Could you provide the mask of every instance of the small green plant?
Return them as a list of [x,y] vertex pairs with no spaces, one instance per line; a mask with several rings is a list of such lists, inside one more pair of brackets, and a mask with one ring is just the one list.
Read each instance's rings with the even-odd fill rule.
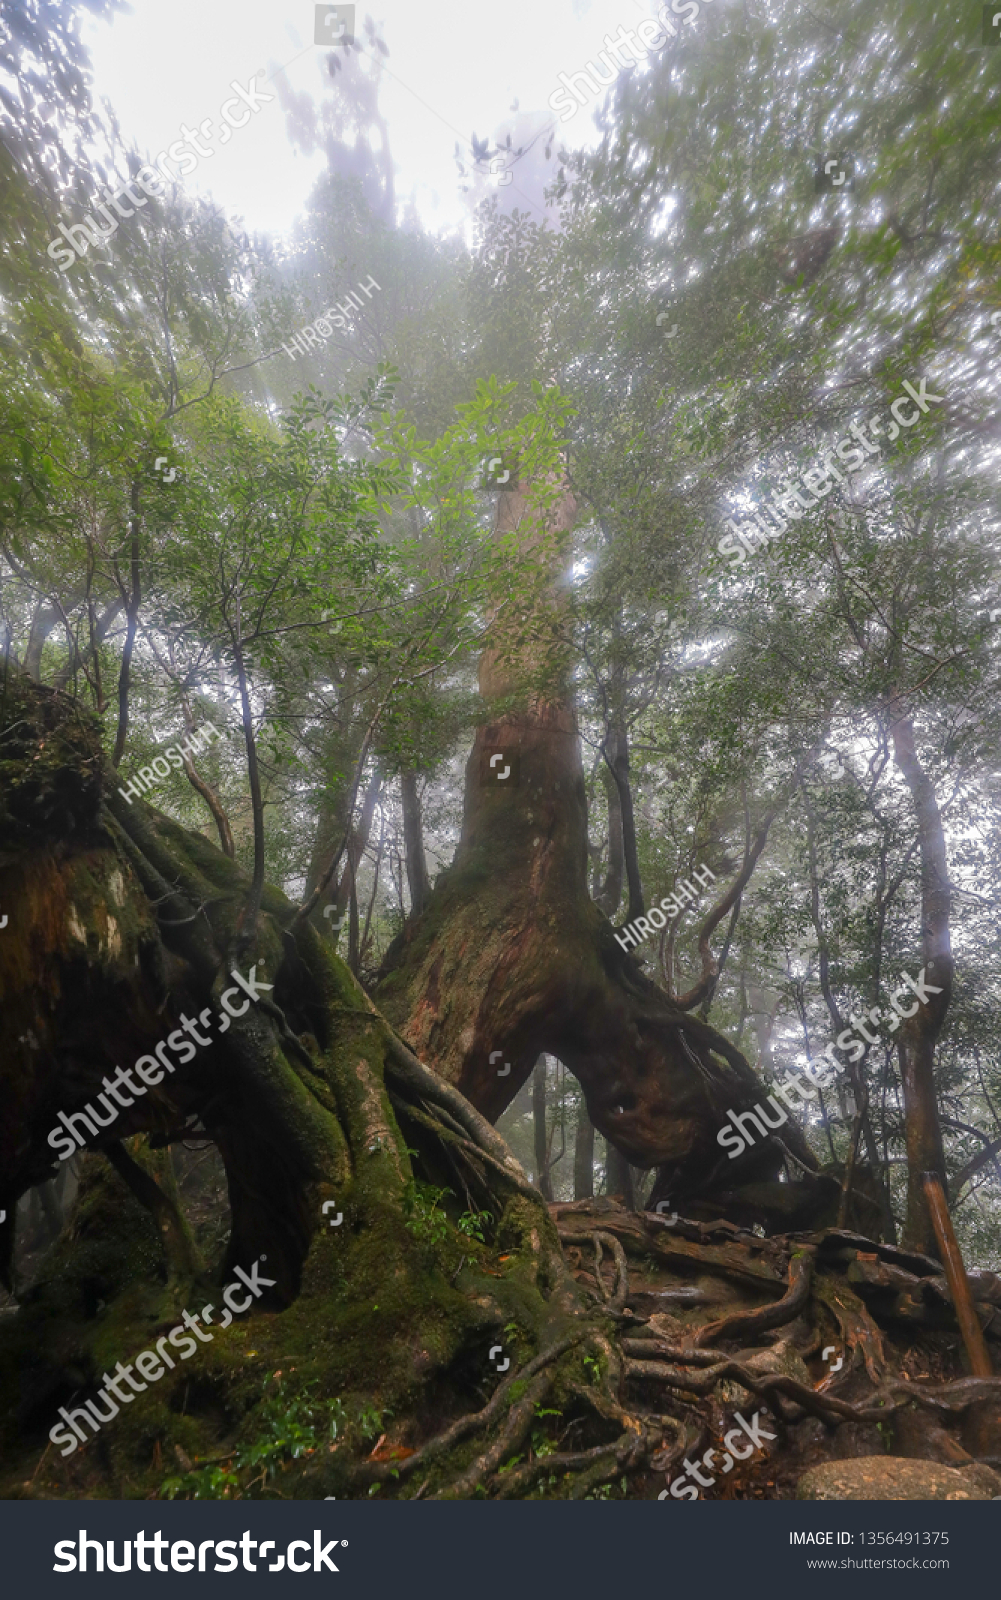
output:
[[583,1360],[583,1364],[591,1382],[596,1385],[600,1384],[602,1375],[600,1360],[593,1356],[585,1356]]
[[556,1488],[559,1480],[555,1474],[536,1480],[534,1491],[526,1497],[532,1499],[544,1499],[551,1495]]
[[557,1453],[558,1444],[547,1435],[544,1419],[550,1417],[561,1418],[562,1412],[558,1409],[545,1407],[537,1403],[534,1410],[534,1415],[537,1420],[532,1426],[530,1438],[531,1449],[535,1457],[539,1458]]
[[193,1469],[189,1472],[167,1478],[161,1486],[160,1498],[209,1499],[240,1498],[231,1492],[239,1489],[239,1476],[231,1468],[214,1464]]
[[[275,1390],[258,1409],[255,1419],[258,1429],[256,1437],[236,1449],[226,1466],[208,1465],[166,1479],[160,1487],[160,1498],[241,1498],[272,1480],[279,1469],[305,1454],[313,1453],[335,1439],[347,1420],[345,1409],[339,1398],[319,1400],[312,1393],[318,1384],[316,1379],[295,1396],[287,1396],[284,1384],[279,1377]],[[240,1473],[251,1469],[251,1479],[242,1487]]]
[[383,1431],[383,1423],[385,1418],[394,1415],[390,1409],[381,1409],[369,1404],[361,1408],[354,1422],[362,1439],[367,1440],[378,1437]]
[[486,1244],[485,1229],[493,1220],[492,1212],[486,1211],[479,1211],[474,1208],[460,1215],[457,1224],[458,1231],[467,1237],[476,1239],[482,1244]]
[[617,1486],[611,1483],[607,1483],[596,1486],[582,1497],[586,1500],[599,1500],[606,1501],[615,1497],[628,1498],[628,1482],[626,1477],[622,1477]]
[[447,1188],[431,1185],[416,1179],[410,1179],[404,1189],[403,1206],[405,1226],[413,1237],[426,1244],[432,1245],[445,1243],[449,1237],[449,1222],[441,1206],[445,1196],[452,1192]]

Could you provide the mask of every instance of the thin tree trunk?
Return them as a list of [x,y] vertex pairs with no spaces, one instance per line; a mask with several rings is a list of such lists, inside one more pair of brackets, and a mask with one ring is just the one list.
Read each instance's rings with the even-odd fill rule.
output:
[[117,768],[123,755],[129,726],[129,699],[131,666],[141,601],[140,522],[140,488],[138,479],[134,479],[131,487],[130,548],[130,591],[127,609],[127,626],[120,669],[118,690],[119,714],[116,738],[112,760],[113,767]]
[[358,822],[351,829],[346,851],[347,861],[337,887],[335,901],[339,914],[347,907],[355,887],[356,874],[370,836],[374,811],[382,789],[382,775],[377,767],[372,774],[366,789]]
[[386,820],[384,809],[381,813],[380,837],[374,865],[372,887],[360,940],[359,967],[366,957],[371,943],[371,925],[376,901],[379,889],[381,867],[385,846]]
[[628,738],[624,728],[611,729],[604,743],[605,759],[615,783],[619,801],[623,858],[628,889],[627,922],[631,922],[645,911],[638,857],[634,813],[629,776],[629,753]]
[[254,850],[254,862],[252,882],[245,912],[243,927],[247,934],[252,934],[257,922],[264,882],[264,863],[265,845],[262,790],[253,722],[253,714],[242,644],[239,591],[236,596],[236,627],[233,636],[234,652],[241,703],[253,816]]
[[110,602],[100,618],[95,620],[91,614],[88,646],[83,650],[72,650],[68,662],[52,679],[55,688],[65,688],[75,670],[85,667],[88,660],[94,657],[98,692],[98,712],[103,711],[103,690],[100,684],[100,647],[125,604],[121,596]]
[[614,918],[621,900],[624,875],[624,864],[622,811],[618,786],[607,762],[602,758],[601,769],[601,780],[605,791],[608,815],[608,864],[604,883],[595,898],[597,904],[607,917]]
[[[868,1065],[868,1045],[861,1063],[847,1063],[846,1070],[852,1085],[856,1106],[860,1109],[862,1133],[871,1170],[879,1184],[883,1231],[888,1242],[895,1242],[896,1228],[884,1169],[881,1165],[878,1144],[870,1115],[868,1087],[862,1073],[862,1065]],[[814,817],[804,788],[802,792],[807,815],[807,827],[811,888],[811,916],[818,942],[819,982],[836,1039],[843,1031],[846,1024],[834,998],[829,979],[829,947],[826,933],[821,925],[819,871],[817,862]]]
[[348,889],[349,930],[348,963],[353,974],[357,977],[359,966],[360,938],[359,933],[359,914],[355,868],[355,861],[350,859],[343,878],[347,879]]
[[940,990],[901,1023],[898,1046],[904,1104],[908,1183],[907,1215],[903,1242],[906,1247],[931,1255],[938,1255],[938,1244],[922,1176],[926,1172],[937,1175],[944,1194],[948,1194],[944,1151],[934,1080],[934,1047],[950,1004],[954,970],[950,936],[950,896],[945,836],[934,788],[918,759],[911,716],[903,713],[902,701],[896,694],[888,705],[892,721],[890,729],[895,761],[911,794],[916,816],[920,846],[922,951],[926,984]]
[[549,1154],[546,1111],[547,1060],[544,1054],[539,1056],[533,1071],[532,1092],[534,1147],[538,1187],[546,1200],[551,1201],[553,1197],[549,1169]]
[[[216,824],[223,852],[230,860],[235,859],[235,847],[230,823],[226,812],[216,793],[197,771],[188,752],[182,752],[185,773],[192,786],[203,799],[208,807]],[[190,738],[195,726],[188,698],[185,694],[183,701],[186,733]]]
[[574,1200],[593,1198],[594,1192],[594,1128],[582,1098],[579,1106],[574,1149]]
[[59,618],[58,608],[44,606],[40,602],[34,609],[24,661],[24,670],[35,683],[41,683],[41,657],[45,642]]
[[423,911],[430,889],[424,849],[421,807],[416,771],[405,768],[400,775],[406,868],[411,904],[411,916],[418,916]]

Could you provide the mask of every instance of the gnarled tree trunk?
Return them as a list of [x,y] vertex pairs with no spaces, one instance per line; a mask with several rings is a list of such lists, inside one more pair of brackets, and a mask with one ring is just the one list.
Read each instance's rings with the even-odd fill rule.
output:
[[[616,942],[613,929],[588,892],[586,800],[579,743],[565,662],[540,688],[536,663],[564,625],[562,593],[574,505],[566,493],[541,533],[532,514],[528,484],[499,494],[498,535],[514,531],[549,563],[552,587],[518,637],[503,619],[495,619],[480,665],[480,692],[489,709],[467,762],[463,826],[453,865],[440,875],[423,914],[411,919],[388,953],[376,992],[383,1008],[413,1049],[491,1120],[497,1118],[529,1076],[540,1052],[555,1054],[578,1077],[594,1124],[634,1166],[660,1166],[673,1195],[691,1194],[711,1183],[714,1172],[762,1175],[776,1169],[782,1153],[765,1142],[731,1163],[715,1139],[728,1108],[750,1107],[764,1094],[741,1052],[710,1026],[677,1008]],[[816,1166],[799,1130],[787,1125],[782,1135],[804,1166]]]
[[[157,1492],[151,1440],[217,1450],[221,1416],[249,1417],[265,1395],[248,1390],[247,1359],[257,1357],[262,1383],[296,1348],[298,1381],[323,1383],[322,1394],[374,1393],[403,1423],[413,1409],[417,1377],[451,1388],[445,1411],[466,1408],[464,1365],[518,1327],[519,1357],[543,1394],[565,1353],[590,1337],[584,1301],[570,1279],[545,1206],[498,1135],[456,1091],[413,1056],[317,932],[278,891],[265,886],[256,926],[239,932],[251,887],[246,873],[208,840],[121,796],[102,756],[99,727],[74,702],[25,678],[7,677],[0,747],[0,896],[9,920],[0,944],[0,1017],[8,1043],[0,1062],[0,1274],[9,1286],[17,1200],[75,1149],[72,1126],[86,1145],[80,1199],[30,1302],[0,1325],[0,1459],[24,1481],[60,1406],[96,1390],[109,1345],[101,1308],[116,1318],[114,1346],[124,1359],[196,1307],[215,1328],[209,1354],[160,1379],[160,1388],[109,1425],[84,1472],[55,1458],[45,1467],[43,1492],[71,1495],[111,1480],[118,1493]],[[226,1167],[233,1227],[216,1277],[202,1266],[178,1207],[171,1171],[150,1149],[176,1142],[194,1129],[216,1143]],[[252,1348],[238,1326],[219,1325],[219,1284],[256,1264],[265,1281]],[[335,1459],[318,1462],[321,1493],[350,1491],[366,1453],[359,1439]],[[443,1493],[462,1492],[461,1466],[446,1438],[428,1464]],[[510,1434],[503,1386],[492,1409],[460,1433]],[[463,1205],[490,1221],[493,1237],[484,1245],[454,1227]],[[452,1211],[430,1224],[421,1183],[451,1190]],[[483,1267],[500,1250],[505,1268]]]

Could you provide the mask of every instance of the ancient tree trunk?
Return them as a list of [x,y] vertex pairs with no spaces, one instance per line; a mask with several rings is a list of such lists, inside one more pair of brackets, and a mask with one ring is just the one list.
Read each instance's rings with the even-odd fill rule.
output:
[[[539,1400],[578,1345],[597,1361],[609,1346],[568,1273],[547,1208],[497,1134],[459,1093],[414,1057],[318,933],[279,892],[265,885],[253,948],[237,958],[238,929],[251,887],[247,874],[200,834],[187,832],[140,799],[129,806],[104,764],[99,726],[71,700],[22,678],[7,678],[0,746],[0,897],[9,921],[0,945],[0,1017],[8,1044],[0,1060],[0,1278],[9,1285],[17,1200],[84,1144],[78,1202],[31,1302],[0,1322],[0,1454],[5,1482],[35,1480],[35,1491],[63,1498],[90,1492],[156,1496],[177,1443],[217,1460],[232,1458],[234,1422],[255,1439],[254,1407],[275,1402],[270,1377],[288,1364],[302,1393],[365,1395],[403,1423],[427,1382],[452,1417],[469,1411],[469,1354],[513,1338],[517,1364],[482,1411],[477,1382],[471,1413],[437,1440],[422,1439],[403,1453],[442,1497],[473,1492],[482,1477],[500,1493],[494,1468],[524,1437],[535,1413],[518,1410],[522,1374]],[[194,1129],[215,1142],[227,1170],[232,1229],[216,1278],[206,1277],[180,1211],[166,1147]],[[125,1420],[99,1381],[112,1349],[126,1359],[181,1319],[193,1307],[211,1330],[134,1401]],[[341,1496],[388,1478],[396,1460],[375,1461],[357,1423],[309,1466],[312,1494]],[[67,1468],[54,1453],[39,1461],[60,1404],[76,1407],[92,1391],[105,1432],[96,1451],[86,1430]],[[487,1467],[452,1457],[454,1442],[485,1435]],[[468,1206],[492,1236],[485,1242],[456,1226]],[[221,1320],[220,1280],[245,1299]],[[248,1334],[230,1320],[268,1310]],[[610,1378],[595,1415],[616,1404]],[[430,1209],[430,1192],[445,1197],[452,1210]]]
[[[729,1107],[748,1108],[762,1096],[761,1088],[740,1052],[706,1023],[681,1012],[618,945],[609,923],[588,893],[586,798],[573,706],[557,676],[527,692],[509,664],[517,646],[495,626],[480,665],[480,690],[492,713],[478,730],[467,766],[462,834],[452,866],[440,875],[423,915],[411,919],[389,952],[377,991],[380,1004],[414,1050],[494,1121],[528,1078],[541,1051],[557,1055],[579,1079],[593,1124],[636,1166],[666,1165],[677,1195],[703,1188],[717,1171],[768,1174],[781,1159],[773,1143],[763,1144],[730,1163],[715,1139]],[[499,495],[498,530],[501,534],[531,519],[528,488]],[[529,632],[540,655],[561,617],[557,581],[555,597],[539,607]],[[558,560],[550,553],[551,571],[561,570],[574,507],[566,496],[547,531],[564,552]],[[799,1131],[787,1126],[782,1135],[806,1166],[816,1165]],[[498,1051],[513,1069],[502,1076],[496,1064]],[[521,664],[530,678],[534,668],[521,645]]]
[[[243,872],[200,835],[188,833],[141,801],[130,805],[103,776],[98,734],[76,707],[58,694],[12,678],[6,686],[6,730],[0,750],[0,877],[17,937],[0,940],[0,990],[8,1048],[0,1084],[0,1207],[12,1215],[18,1194],[46,1178],[71,1137],[60,1129],[60,1115],[98,1106],[74,1126],[90,1149],[109,1148],[139,1131],[169,1140],[196,1120],[224,1155],[233,1217],[226,1266],[267,1253],[278,1299],[291,1300],[316,1222],[316,1195],[359,1184],[386,1203],[403,1192],[410,1166],[382,1084],[390,1031],[342,965],[281,894],[266,889],[258,941],[242,962],[235,961],[237,924],[250,888]],[[159,1075],[154,1088],[111,1100],[104,1079],[113,1064],[139,1059]],[[233,978],[254,969],[253,1004]]]

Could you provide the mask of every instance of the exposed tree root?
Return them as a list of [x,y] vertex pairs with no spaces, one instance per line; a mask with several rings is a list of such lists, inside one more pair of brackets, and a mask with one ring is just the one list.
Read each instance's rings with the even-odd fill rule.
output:
[[828,1307],[836,1318],[841,1335],[850,1351],[861,1349],[868,1378],[875,1385],[880,1385],[886,1370],[886,1356],[880,1331],[860,1299],[844,1281],[818,1274],[814,1290],[816,1298]]
[[391,1476],[402,1478],[443,1458],[451,1449],[473,1433],[487,1429],[503,1413],[514,1386],[534,1377],[587,1336],[587,1329],[583,1329],[561,1339],[539,1354],[523,1368],[511,1374],[501,1383],[483,1410],[460,1417],[441,1433],[425,1443],[420,1449],[397,1464],[368,1461],[361,1463],[353,1470],[352,1481],[361,1484],[384,1481]]
[[[629,1283],[625,1252],[615,1235],[596,1231],[592,1235],[595,1247],[595,1261],[594,1274],[600,1292],[610,1311],[621,1312],[625,1304],[628,1293]],[[616,1267],[616,1281],[613,1293],[609,1296],[605,1288],[601,1274],[602,1244],[607,1245],[612,1251]]]
[[[440,1499],[531,1493],[576,1498],[623,1477],[647,1493],[649,1473],[669,1469],[721,1422],[735,1387],[766,1398],[780,1421],[816,1415],[828,1426],[888,1419],[916,1400],[949,1425],[1001,1381],[910,1383],[877,1319],[889,1306],[905,1330],[950,1328],[950,1299],[937,1262],[838,1230],[762,1238],[728,1221],[633,1215],[605,1201],[548,1209],[496,1131],[455,1085],[416,1057],[309,922],[277,890],[265,889],[254,926],[247,920],[248,876],[212,844],[137,801],[131,808],[103,777],[99,729],[61,697],[23,683],[10,686],[17,738],[8,738],[0,805],[4,906],[27,908],[0,949],[0,976],[9,1049],[0,1074],[0,1209],[51,1173],[46,1130],[95,1096],[108,1060],[132,1061],[168,1038],[183,1013],[201,1017],[211,1040],[125,1109],[84,1158],[78,1203],[24,1307],[0,1324],[0,1492],[63,1497],[160,1493],[166,1462],[182,1464],[182,1493],[206,1492],[191,1476],[248,1448],[252,1477],[229,1473],[231,1492],[299,1495],[410,1491]],[[635,1113],[637,1137],[697,1161],[677,1108],[705,1133],[713,1054],[737,1072],[733,1048],[689,1017],[668,1017],[585,905],[580,921],[597,955],[588,970],[592,1006],[609,1005],[602,1047],[578,1028],[573,1058],[617,1128],[623,1091],[603,1082],[608,1061],[622,1062],[623,1017],[674,1087],[664,1101]],[[267,1260],[269,1315],[215,1331],[183,1370],[171,1370],[68,1461],[40,1451],[60,1405],[94,1391],[110,1347],[128,1357],[179,1320],[190,1280],[209,1302],[234,1265]],[[168,1150],[196,1121],[225,1163],[233,1224],[223,1258],[206,1279],[172,1189]],[[260,1442],[275,1404],[307,1407],[308,1396],[340,1409],[337,1435],[324,1434],[307,1455],[260,1469]],[[815,1389],[803,1364],[822,1332],[864,1355],[864,1374],[848,1361],[836,1396],[825,1373]],[[521,1364],[475,1412],[489,1346],[513,1322]],[[221,1005],[235,969],[266,974],[268,986],[240,1015]],[[560,1242],[594,1251],[597,1297],[570,1270]],[[496,1092],[483,1030],[495,1016],[488,1005],[468,1065]],[[461,1199],[493,1221],[486,1243],[459,1231]],[[421,1400],[429,1386],[456,1421],[433,1437]],[[782,1327],[789,1335],[773,1353],[720,1348],[757,1340]],[[538,997],[531,943],[520,953],[528,1009]],[[996,1346],[1001,1318],[976,1284],[986,1335]],[[13,1229],[0,1230],[0,1271],[9,1271]],[[723,1303],[714,1321],[695,1325],[700,1303]],[[698,1060],[673,1047],[680,1029],[696,1042]],[[427,1200],[449,1188],[455,1200],[448,1215]],[[603,1283],[602,1250],[615,1258],[614,1288]],[[323,1207],[334,1201],[343,1225],[328,1233]],[[937,1372],[959,1373],[945,1342]]]
[[756,1374],[744,1365],[729,1358],[724,1358],[716,1365],[699,1374],[691,1374],[650,1359],[625,1360],[625,1373],[631,1378],[660,1382],[688,1393],[709,1394],[723,1379],[734,1379],[750,1391],[771,1399],[777,1394],[787,1396],[798,1403],[804,1410],[825,1420],[835,1417],[857,1421],[884,1420],[895,1407],[892,1402],[871,1407],[860,1407],[817,1392],[783,1374]]
[[[608,1477],[613,1477],[623,1469],[635,1448],[635,1436],[627,1433],[611,1443],[598,1445],[588,1450],[540,1456],[533,1461],[513,1469],[500,1480],[493,1480],[496,1491],[493,1498],[502,1499],[522,1498],[540,1477],[557,1476],[589,1469],[600,1463],[609,1467]],[[608,1480],[588,1476],[587,1487],[596,1481]]]
[[498,1437],[475,1459],[469,1467],[433,1498],[439,1500],[468,1498],[483,1484],[483,1480],[492,1474],[506,1456],[518,1448],[529,1432],[537,1406],[547,1394],[552,1380],[545,1372],[540,1372],[531,1380],[521,1396],[510,1405]]
[[752,1337],[763,1331],[790,1323],[804,1306],[809,1296],[812,1278],[812,1257],[803,1249],[792,1256],[789,1266],[789,1290],[776,1304],[750,1312],[738,1313],[707,1324],[695,1332],[694,1340],[695,1346],[703,1346],[727,1339]]

